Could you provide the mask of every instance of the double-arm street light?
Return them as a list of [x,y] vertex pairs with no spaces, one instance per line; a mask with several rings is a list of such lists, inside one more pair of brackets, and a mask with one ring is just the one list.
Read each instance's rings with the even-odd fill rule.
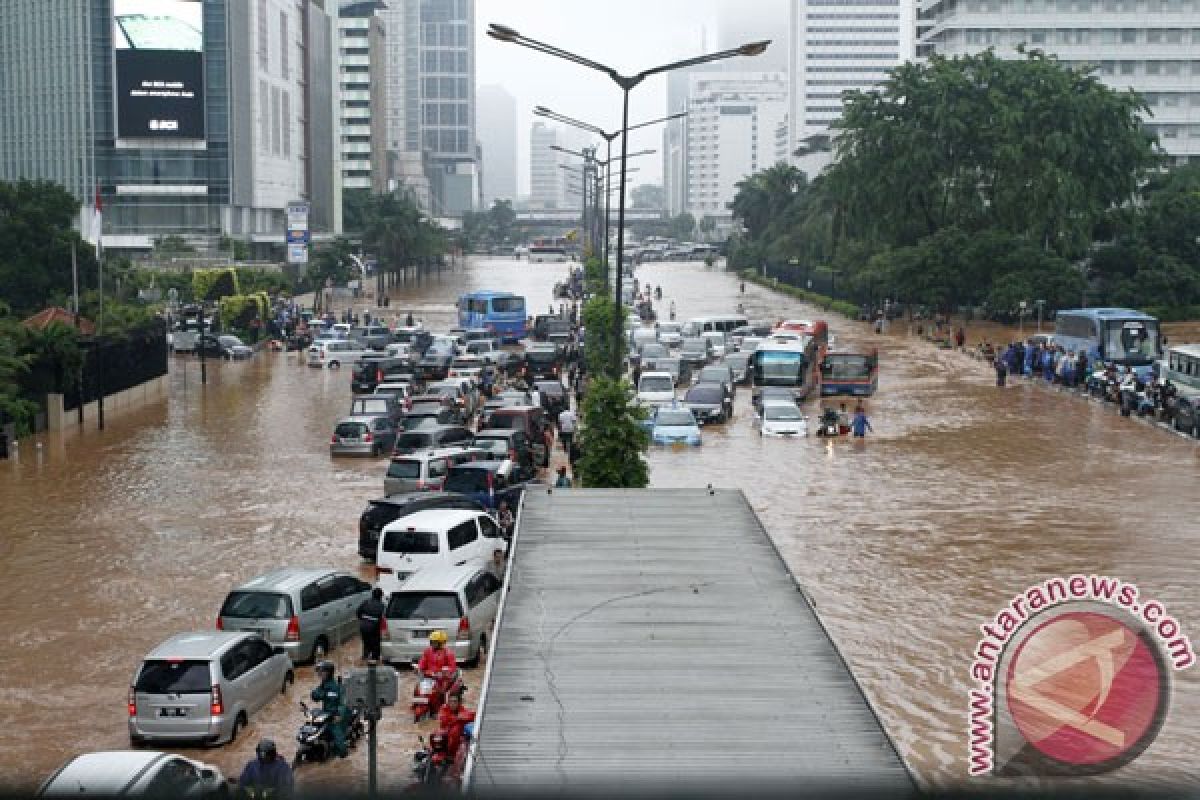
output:
[[[606,169],[605,178],[606,187],[611,184],[611,165],[614,160],[612,153],[612,144],[615,138],[630,131],[673,120],[686,116],[686,111],[624,127],[623,131],[606,131],[597,126],[551,110],[543,106],[537,106],[534,111],[536,115],[589,132],[604,139],[606,143],[606,159],[603,163]],[[608,268],[609,256],[608,244],[609,240],[608,228],[611,214],[608,204],[609,192],[606,188],[605,197],[604,230],[603,236],[604,242],[603,256],[606,272]],[[623,164],[626,159],[639,154],[629,154],[620,159]]]
[[[623,75],[614,68],[543,42],[524,36],[510,27],[493,23],[489,27],[488,34],[492,39],[515,44],[583,66],[606,74],[623,92],[622,118],[621,173],[619,184],[622,188],[618,208],[617,268],[613,340],[614,345],[621,341],[624,325],[624,307],[622,301],[622,279],[624,238],[625,190],[627,168],[629,117],[629,92],[649,77],[675,70],[740,56],[758,56],[767,50],[770,40],[748,43],[738,47],[657,66],[629,75]],[[612,371],[614,379],[620,379],[623,356],[619,347],[614,347],[614,360]]]

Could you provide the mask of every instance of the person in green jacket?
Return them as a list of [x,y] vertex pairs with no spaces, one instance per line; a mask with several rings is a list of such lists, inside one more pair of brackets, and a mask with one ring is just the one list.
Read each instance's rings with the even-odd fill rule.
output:
[[340,757],[346,757],[348,753],[345,724],[349,712],[344,703],[344,695],[342,686],[335,678],[335,665],[328,660],[317,663],[316,670],[321,682],[311,693],[311,699],[315,702],[320,702],[323,711],[334,715],[330,724],[330,731],[333,739],[334,753]]

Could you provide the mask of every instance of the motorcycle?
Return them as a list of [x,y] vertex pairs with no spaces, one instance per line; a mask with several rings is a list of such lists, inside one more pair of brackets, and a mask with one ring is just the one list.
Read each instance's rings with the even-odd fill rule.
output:
[[450,745],[451,738],[448,731],[441,729],[432,734],[427,745],[423,737],[419,737],[420,746],[413,756],[413,773],[418,783],[424,786],[455,783],[462,773],[474,728],[475,712],[464,709],[458,718],[464,723],[462,736],[456,752],[451,752]]
[[459,672],[445,668],[436,676],[424,676],[417,681],[414,691],[411,705],[414,723],[420,722],[424,717],[436,717],[441,708],[447,695],[452,691],[457,692],[464,688]]
[[849,433],[849,426],[841,424],[840,416],[836,410],[830,409],[826,409],[822,414],[818,422],[816,433],[817,437],[837,437]]
[[[302,700],[299,704],[305,719],[296,737],[299,745],[293,760],[293,769],[304,762],[319,763],[328,759],[333,753],[332,713],[316,708],[310,708]],[[346,726],[346,747],[352,747],[365,732],[365,725],[361,710],[357,708],[349,709],[349,719]]]

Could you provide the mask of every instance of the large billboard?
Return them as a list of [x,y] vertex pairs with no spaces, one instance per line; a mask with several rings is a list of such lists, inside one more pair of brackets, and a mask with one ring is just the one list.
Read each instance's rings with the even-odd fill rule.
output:
[[117,137],[122,138],[204,139],[203,46],[203,6],[201,0],[114,0],[114,32]]

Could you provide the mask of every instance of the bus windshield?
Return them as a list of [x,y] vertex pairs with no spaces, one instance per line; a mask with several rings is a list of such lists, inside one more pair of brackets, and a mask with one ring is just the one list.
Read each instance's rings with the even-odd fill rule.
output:
[[493,313],[518,313],[524,316],[525,312],[525,303],[524,298],[518,297],[497,297],[491,299],[491,305]]
[[1149,364],[1157,357],[1158,345],[1158,327],[1156,322],[1126,320],[1107,323],[1104,345],[1104,354],[1106,359],[1131,364]]
[[860,379],[869,377],[871,372],[870,363],[868,357],[864,355],[846,355],[839,354],[826,356],[823,373],[826,377],[834,379]]
[[802,353],[785,351],[777,352],[771,352],[757,351],[755,359],[755,373],[756,383],[763,385],[794,385],[798,383],[804,368],[805,358]]

